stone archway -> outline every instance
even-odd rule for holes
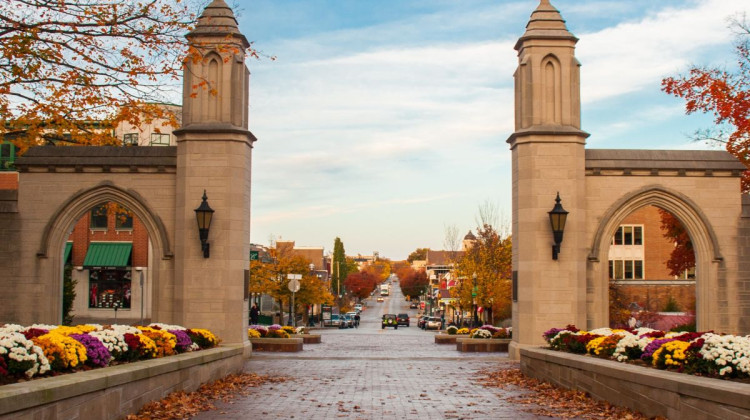
[[[628,215],[641,208],[650,205],[667,210],[680,220],[690,237],[694,247],[696,263],[696,325],[699,330],[711,329],[710,314],[715,312],[716,299],[711,297],[711,290],[717,290],[719,267],[723,261],[717,238],[709,220],[695,203],[685,195],[662,186],[647,186],[624,195],[618,200],[604,213],[595,232],[588,257],[589,265],[589,278],[587,304],[589,311],[589,325],[609,325],[608,269],[602,262],[608,261],[608,256],[611,234]]]
[[[42,239],[37,254],[37,258],[49,258],[52,267],[50,284],[54,292],[50,299],[53,313],[61,317],[62,271],[54,268],[63,266],[62,258],[65,244],[71,229],[80,218],[95,205],[110,201],[124,205],[143,223],[149,236],[154,252],[151,261],[149,286],[151,295],[151,305],[150,312],[152,316],[158,312],[171,311],[164,299],[160,299],[160,291],[164,289],[161,284],[172,282],[171,263],[165,263],[173,258],[172,246],[166,227],[147,200],[135,191],[119,187],[109,181],[103,181],[98,185],[75,193],[62,203],[52,214],[42,234]]]

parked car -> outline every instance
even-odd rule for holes
[[[358,315],[358,312],[354,311],[350,312],[349,311],[346,315],[350,316],[352,320],[352,325],[353,327],[357,327],[359,325],[356,325],[357,323],[355,316]]]
[[[434,329],[439,330],[441,327],[442,322],[440,318],[438,317],[427,317],[424,329]]]
[[[342,320],[342,322],[340,328],[353,328],[354,326],[354,320],[352,316],[348,314],[343,314],[342,316],[341,314]]]
[[[423,314],[424,315],[419,315],[417,319],[417,327],[423,329],[425,328],[425,322],[427,318],[427,316]]]
[[[335,327],[340,328],[341,323],[341,319],[339,315],[340,314],[331,314],[331,318],[330,320],[325,322],[324,325],[325,326]]]
[[[409,309],[418,309],[418,307],[419,307],[417,302],[411,302],[409,307],[411,308]]]
[[[377,300],[377,302],[383,302],[384,300],[384,298],[382,297],[378,297]]]
[[[399,328],[398,327],[398,323],[396,314],[384,314],[382,318],[382,329],[385,329],[387,327],[392,327],[395,329]]]
[[[410,322],[409,315],[405,313],[401,313],[397,315],[397,321],[398,325],[404,325],[408,328],[410,326]]]
[[[363,309],[364,308],[362,304],[355,304],[354,306],[354,310],[357,312],[361,312]]]

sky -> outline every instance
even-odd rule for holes
[[[321,246],[331,252],[336,236],[342,239],[347,255],[378,255],[395,260],[404,259],[417,248],[445,249],[446,227],[456,226],[461,237],[477,226],[480,206],[496,208],[500,224],[509,225],[511,210],[511,153],[505,139],[513,132],[513,73],[518,63],[514,47],[539,0],[248,0],[236,11],[241,30],[262,56],[250,61],[250,129],[258,139],[253,150],[251,221],[251,243],[267,245],[273,240],[293,240],[297,246]],[[684,102],[660,91],[662,78],[686,73],[691,65],[732,68],[736,65],[729,19],[750,10],[748,0],[631,0],[627,1],[551,0],[579,41],[575,53],[581,64],[582,129],[590,133],[587,148],[698,149],[709,147],[689,139],[694,130],[711,126],[711,116],[684,114]]]

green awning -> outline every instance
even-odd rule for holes
[[[114,242],[91,242],[88,249],[83,265],[83,267],[127,267],[132,249],[132,243]]]
[[[73,243],[71,242],[66,242],[65,249],[64,253],[63,264],[67,263],[70,257],[70,256],[72,249]]]

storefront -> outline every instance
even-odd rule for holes
[[[88,249],[83,265],[83,269],[88,270],[88,308],[93,309],[130,309],[131,305],[132,275],[131,264],[132,242],[91,242]]]

